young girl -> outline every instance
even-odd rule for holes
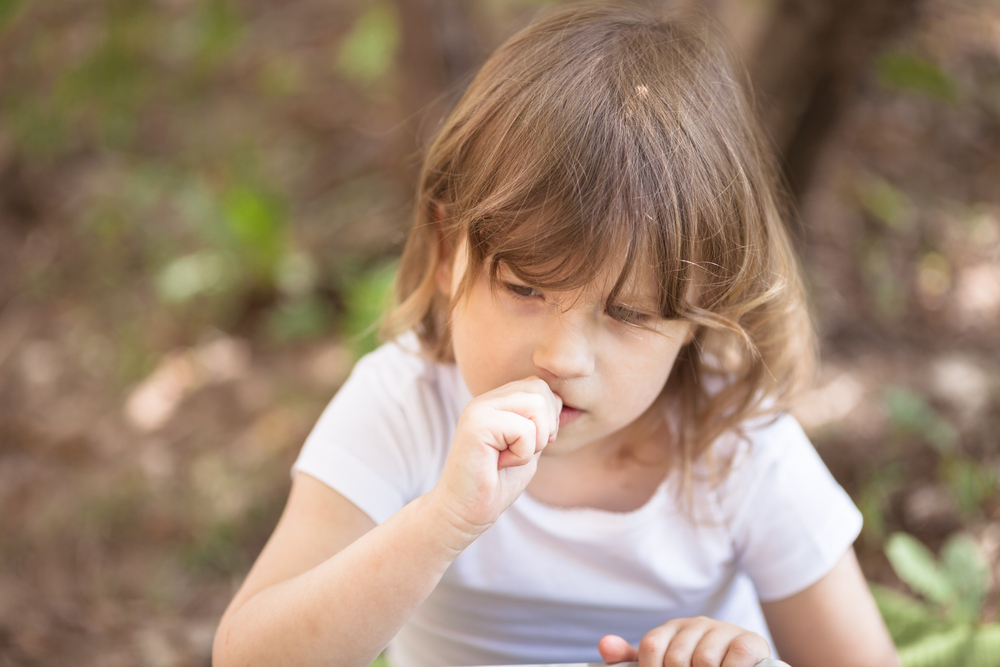
[[[851,551],[861,517],[784,409],[810,375],[814,342],[783,219],[772,158],[757,126],[744,77],[706,23],[634,8],[585,5],[559,10],[513,37],[489,59],[425,156],[416,219],[399,268],[398,306],[387,322],[392,341],[361,360],[308,439],[296,464],[290,498],[278,526],[221,621],[214,647],[215,665],[366,665],[386,647],[396,667],[638,660],[641,666],[749,667],[777,652],[796,667],[895,665],[895,653]]]

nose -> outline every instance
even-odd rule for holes
[[[533,361],[536,367],[556,378],[571,378],[588,376],[594,372],[595,362],[593,344],[585,324],[565,315],[554,315],[541,327],[533,352]]]

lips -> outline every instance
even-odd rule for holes
[[[564,404],[560,412],[559,419],[559,424],[560,428],[564,427],[570,424],[583,414],[582,410]]]

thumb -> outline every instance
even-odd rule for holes
[[[615,635],[606,635],[598,642],[598,650],[602,659],[607,664],[611,664],[623,662],[633,662],[638,660],[638,653],[637,649],[626,642],[622,637]]]

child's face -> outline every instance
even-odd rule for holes
[[[501,288],[493,290],[484,270],[455,309],[450,325],[456,364],[474,397],[505,384],[531,376],[543,378],[564,403],[557,440],[546,447],[544,454],[566,453],[594,443],[618,446],[624,429],[642,416],[662,391],[680,348],[689,341],[691,323],[658,318],[652,283],[624,292],[619,312],[647,328],[631,326],[612,318],[605,310],[605,296],[616,274],[609,272],[580,291],[571,293],[544,293],[525,285],[509,272],[500,272]],[[454,294],[465,272],[466,256],[464,247],[457,252],[452,267],[443,267],[438,276],[439,287],[447,294]]]

